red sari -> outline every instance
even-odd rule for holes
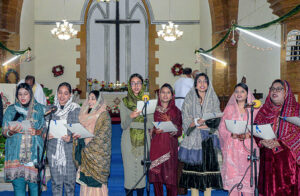
[[[150,158],[152,162],[150,167],[149,178],[150,183],[160,183],[168,185],[177,186],[177,175],[178,153],[178,137],[180,137],[182,133],[182,119],[180,110],[175,106],[175,98],[173,97],[170,101],[166,109],[161,106],[161,102],[159,98],[154,117],[154,121],[156,122],[171,121],[177,128],[177,134],[173,136],[168,133],[152,134],[151,144],[150,151]]]
[[[300,160],[300,128],[297,126],[279,118],[279,116],[286,117],[299,116],[300,105],[297,103],[288,83],[285,81],[284,89],[285,91],[285,100],[283,106],[277,106],[272,102],[269,94],[264,105],[259,111],[255,119],[255,123],[260,124],[267,124],[272,123],[274,132],[277,136],[277,140],[280,144],[280,146],[273,149],[269,149],[259,144],[260,150],[260,167],[258,187],[260,194],[266,196],[280,196],[284,195],[295,196],[299,196],[299,184],[300,172],[299,168]],[[260,140],[256,138],[258,144]]]

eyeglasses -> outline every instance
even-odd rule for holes
[[[130,82],[131,86],[141,86],[142,84],[142,82],[131,82],[131,84]]]
[[[271,92],[279,92],[283,90],[285,88],[279,87],[276,88],[272,87],[270,89]]]

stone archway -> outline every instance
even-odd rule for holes
[[[76,87],[82,91],[81,96],[82,100],[83,99],[85,98],[87,89],[86,88],[87,65],[87,44],[86,46],[87,34],[86,29],[88,15],[88,11],[93,2],[92,0],[88,0],[85,4],[84,13],[82,11],[82,15],[84,23],[80,27],[80,31],[77,36],[80,40],[80,44],[76,46],[76,51],[80,51],[80,58],[76,58],[76,63],[80,65],[80,69],[81,70],[76,73],[76,77],[79,78],[79,85]],[[158,77],[158,73],[155,69],[156,64],[158,64],[158,60],[155,56],[155,52],[159,50],[159,46],[155,44],[155,39],[157,38],[156,29],[156,25],[151,24],[151,20],[150,11],[147,3],[146,1],[148,0],[142,0],[148,16],[149,31],[148,36],[149,34],[149,40],[148,59],[149,85],[150,96],[152,97],[156,96],[154,91],[159,87],[156,83],[156,78]]]

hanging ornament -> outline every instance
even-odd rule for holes
[[[234,36],[235,34],[235,29],[234,31],[233,29],[232,34],[231,44],[234,45],[236,44],[236,41]]]

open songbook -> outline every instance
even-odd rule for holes
[[[253,125],[253,135],[262,139],[268,140],[271,139],[275,139],[276,137],[276,136],[272,128],[271,124],[265,124],[263,125]],[[250,132],[251,130],[251,125],[248,125],[248,128]]]
[[[163,130],[165,132],[173,132],[177,131],[177,129],[175,125],[170,121],[166,121],[162,122],[153,122],[153,123],[157,130],[158,129]]]
[[[247,121],[230,120],[225,120],[225,122],[227,130],[234,134],[245,134],[243,133],[248,132],[247,127]]]
[[[223,113],[204,113],[202,117],[203,120],[207,120],[217,118],[221,118],[223,115]]]
[[[13,127],[20,125],[22,126],[22,129],[21,133],[23,133],[29,130],[30,127],[31,129],[31,125],[29,120],[26,120],[22,121],[12,121],[8,122],[9,127],[10,126]]]
[[[67,129],[64,125],[68,122],[65,120],[51,120],[50,123],[50,127],[49,132],[54,138],[58,138],[58,139],[63,137],[63,136],[67,135]],[[47,126],[48,128],[48,122],[46,122]]]
[[[73,133],[74,133],[81,136],[80,138],[88,138],[93,137],[95,136],[91,133],[79,123],[74,123],[76,124],[65,124],[65,127]]]
[[[157,99],[153,99],[148,101],[147,102],[147,114],[153,114],[155,111],[157,103]],[[144,101],[138,101],[137,104],[137,110],[139,111],[143,111],[139,114],[142,115],[143,115],[142,113],[144,110]]]
[[[282,119],[296,125],[296,126],[300,126],[300,118],[295,116],[296,117],[279,117]]]

